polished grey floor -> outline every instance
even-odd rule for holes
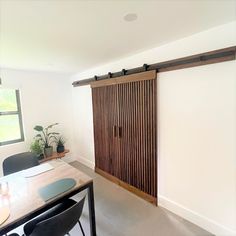
[[[91,169],[77,162],[72,162],[71,165],[80,170],[86,173],[90,176],[94,178],[95,202],[97,233],[98,236],[210,236],[211,234],[195,225],[168,211],[160,207],[156,207],[109,181],[93,172]],[[87,201],[81,218],[81,222],[85,231],[86,236],[89,236],[89,223]],[[82,234],[78,225],[76,225],[69,234],[72,236],[80,236]],[[78,200],[87,193],[85,191],[74,197]],[[22,226],[13,232],[17,232],[22,235]]]

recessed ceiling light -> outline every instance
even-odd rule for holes
[[[124,16],[124,20],[128,22],[131,22],[137,20],[137,16],[138,18],[137,14],[133,13],[128,13],[130,14],[127,14]]]

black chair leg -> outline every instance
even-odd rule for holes
[[[83,236],[85,236],[85,234],[82,226],[80,221],[78,221],[81,231]]]

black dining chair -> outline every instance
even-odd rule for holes
[[[82,213],[85,197],[78,202],[71,199],[68,199],[57,205],[43,214],[29,222],[24,225],[24,236],[61,236],[68,235],[71,230],[78,222],[83,236],[85,236],[85,234],[81,224],[80,219]]]
[[[6,158],[3,162],[3,172],[4,176],[26,169],[39,165],[39,162],[37,157],[34,153],[28,152],[23,152],[25,153],[21,153],[10,156]]]

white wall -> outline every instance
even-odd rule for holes
[[[160,180],[159,193],[164,200],[164,204],[179,204],[199,215],[197,220],[205,227],[208,225],[200,217],[206,217],[208,221],[214,220],[216,226],[211,226],[210,231],[216,228],[215,233],[224,233],[223,226],[236,231],[236,120],[236,61],[226,62],[226,63],[210,65],[201,67],[163,73],[158,76],[159,116],[159,176]]]
[[[159,204],[173,211],[217,235],[236,235],[236,114],[236,61],[216,64],[158,74],[158,100],[159,154],[158,158],[159,168]],[[130,68],[139,66],[145,63],[149,64],[222,48],[236,45],[236,21],[194,35],[154,49],[81,73],[73,77],[71,81],[91,77],[109,72],[119,71],[123,68]],[[81,161],[90,166],[94,166],[93,126],[92,119],[92,107],[91,92],[89,86],[73,88],[74,118],[74,132],[75,154]]]
[[[36,133],[32,128],[36,125],[48,125],[57,122],[60,124],[55,129],[62,133],[65,137],[67,141],[65,145],[72,150],[72,133],[71,120],[72,122],[71,113],[71,87],[70,80],[68,75],[61,75],[53,73],[48,73],[24,71],[5,69],[0,69],[0,77],[2,78],[3,88],[16,88],[20,90],[21,100],[21,104],[23,119],[25,139],[26,141],[10,145],[0,146],[0,165],[2,166],[3,159],[10,155],[28,150],[31,142]],[[67,156],[73,156],[73,151]],[[1,169],[0,174],[2,174],[2,167]]]

